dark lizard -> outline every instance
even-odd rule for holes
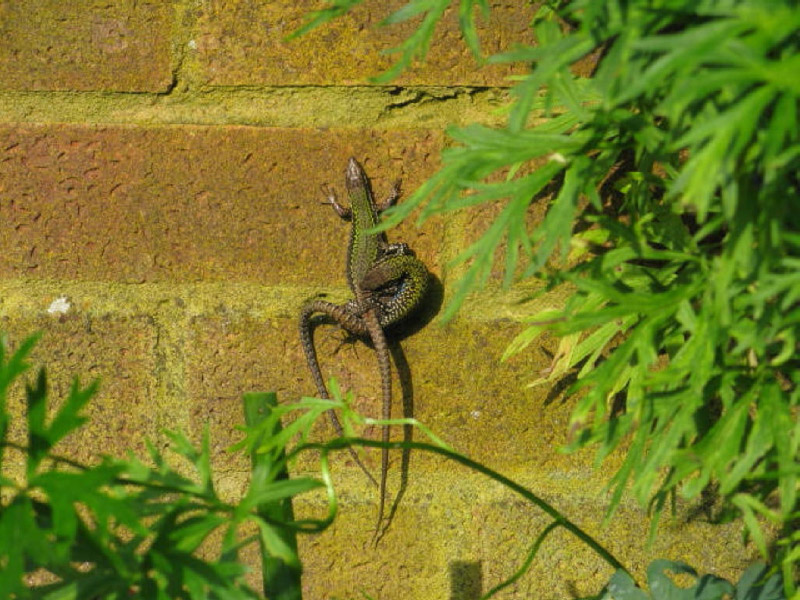
[[[345,180],[350,203],[349,207],[343,207],[329,190],[327,201],[341,218],[352,222],[347,258],[347,280],[355,298],[342,305],[320,300],[312,301],[302,309],[300,317],[300,334],[302,345],[320,398],[329,398],[318,362],[312,335],[311,318],[314,313],[325,314],[350,334],[370,339],[375,350],[381,379],[382,397],[382,419],[389,419],[391,408],[391,371],[389,354],[384,328],[402,319],[418,305],[428,286],[428,273],[426,267],[405,243],[388,243],[384,233],[366,233],[378,225],[380,213],[396,202],[400,187],[396,184],[392,195],[380,206],[375,204],[366,174],[354,158],[349,158]],[[380,505],[375,534],[377,540],[384,513],[388,464],[388,448],[382,448],[380,488]],[[351,447],[351,452],[356,462],[372,482],[377,483]],[[333,411],[328,411],[337,434],[344,435],[341,425]],[[389,426],[383,428],[383,442],[389,442]]]

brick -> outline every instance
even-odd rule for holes
[[[40,366],[46,369],[52,406],[59,405],[67,397],[74,378],[78,377],[83,387],[99,378],[99,390],[84,410],[89,419],[83,427],[66,438],[58,449],[59,453],[84,462],[93,462],[103,453],[123,457],[130,448],[140,456],[145,456],[145,439],[158,440],[160,430],[170,422],[169,409],[159,406],[156,377],[158,369],[156,326],[147,316],[119,318],[98,316],[72,311],[63,315],[0,319],[0,329],[8,335],[12,350],[36,330],[44,333],[35,348],[30,361],[34,368],[26,374],[25,380],[33,382]],[[20,381],[10,395],[14,419],[11,431],[12,439],[24,442],[24,387]]]
[[[272,353],[285,344],[289,323],[284,320],[258,322],[251,320],[234,319],[223,317],[193,318],[189,324],[186,340],[186,395],[190,404],[189,415],[192,431],[197,438],[207,423],[209,428],[212,455],[216,471],[224,473],[249,471],[249,462],[243,454],[228,453],[226,449],[243,436],[235,428],[244,423],[241,395],[248,392],[273,391],[278,392],[278,400],[284,402],[297,399],[293,382],[300,376],[298,360],[275,359]]]
[[[558,391],[541,386],[528,388],[525,383],[536,379],[550,361],[548,354],[554,351],[553,341],[546,338],[537,347],[532,347],[505,362],[499,361],[508,343],[521,329],[521,325],[502,321],[480,323],[457,321],[444,327],[430,326],[406,341],[403,346],[414,376],[414,416],[440,435],[458,451],[503,472],[522,467],[542,472],[563,474],[563,471],[585,471],[591,464],[591,457],[586,452],[567,457],[557,450],[567,442],[566,435],[572,402],[564,402]]]
[[[165,92],[172,83],[170,36],[173,7],[167,2],[126,0],[114,2],[99,2],[95,0],[43,0],[35,3],[0,0],[0,70],[3,74],[0,84],[2,90],[51,90],[143,92]]]
[[[417,600],[449,597],[448,564],[453,549],[442,543],[442,532],[452,533],[452,541],[460,538],[455,519],[433,501],[425,504],[404,503],[396,514],[392,527],[376,549],[370,542],[375,522],[376,507],[374,503],[341,506],[339,514],[331,527],[320,535],[301,535],[298,540],[300,557],[303,562],[303,596],[310,598],[353,598],[358,596],[360,589],[372,598]],[[295,512],[297,517],[314,516],[318,518],[325,514],[319,505],[312,509],[303,501],[295,501]]]
[[[275,391],[281,404],[296,402],[303,396],[315,396],[316,392],[300,344],[296,319],[268,319],[260,322],[241,315],[202,316],[191,321],[186,342],[186,386],[192,429],[197,436],[207,421],[210,429],[212,453],[218,469],[224,472],[244,472],[250,469],[248,459],[240,454],[230,454],[225,450],[242,436],[235,428],[244,422],[241,397],[244,393],[255,391]],[[338,378],[344,389],[352,389],[358,393],[354,407],[365,414],[379,416],[378,407],[380,388],[372,361],[359,360],[351,347],[337,352],[341,337],[332,327],[319,327],[315,335],[320,362],[326,381],[332,375]],[[333,468],[338,472],[352,475],[360,472],[347,453],[341,452],[332,457]],[[331,439],[335,434],[328,419],[324,418],[315,426],[314,435],[317,440]],[[377,473],[380,463],[380,451],[366,451],[365,464]],[[318,467],[315,456],[305,455],[297,468],[316,471]],[[358,352],[360,357],[371,354],[369,349],[359,344]],[[364,433],[378,438],[379,432],[372,428]]]
[[[550,500],[563,514],[625,565],[641,583],[646,580],[646,566],[656,558],[686,561],[701,573],[711,572],[735,581],[750,561],[757,559],[753,549],[744,557],[740,546],[728,542],[737,538],[739,526],[735,524],[716,525],[687,518],[683,509],[677,519],[681,527],[661,527],[660,535],[651,548],[647,544],[649,520],[645,511],[637,507],[623,505],[608,524],[604,525],[605,507],[602,501],[577,501],[553,489]],[[528,572],[498,597],[505,598],[562,598],[587,597],[598,592],[608,581],[614,570],[591,549],[566,529],[557,528],[544,540]],[[472,513],[472,527],[476,533],[472,550],[475,557],[489,557],[484,563],[484,591],[512,575],[521,565],[533,541],[552,520],[530,504],[516,499],[479,504]]]
[[[533,542],[552,519],[536,507],[474,473],[459,467],[412,478],[384,537],[376,548],[369,544],[377,510],[377,499],[360,502],[340,501],[340,511],[332,527],[320,535],[299,537],[300,553],[304,566],[304,592],[311,597],[352,597],[361,589],[372,597],[411,600],[448,597],[455,590],[471,590],[476,598],[519,570]],[[604,497],[580,498],[558,489],[534,490],[603,546],[643,581],[648,563],[656,558],[687,560],[703,573],[712,572],[735,581],[748,563],[757,557],[753,548],[744,556],[737,542],[738,524],[714,525],[687,516],[686,506],[681,505],[674,524],[664,523],[652,548],[647,546],[649,519],[643,508],[624,504],[606,526]],[[565,599],[596,594],[613,574],[613,568],[570,532],[559,527],[546,538],[527,573],[498,596],[504,598],[540,598]],[[301,497],[293,502],[297,519],[325,515],[323,502]],[[523,481],[529,486],[537,479],[529,474]]]
[[[413,416],[462,453],[504,473],[533,470],[570,493],[594,493],[603,486],[602,478],[591,471],[593,455],[590,451],[566,456],[558,450],[565,444],[571,405],[544,387],[526,389],[523,384],[549,363],[547,353],[532,350],[502,364],[498,360],[510,336],[520,327],[496,322],[485,324],[456,323],[443,328],[431,324],[399,344],[403,349],[394,356],[404,356],[400,378],[396,361],[393,365],[393,417]],[[300,344],[295,319],[272,319],[260,322],[240,314],[195,318],[187,345],[187,388],[196,432],[208,418],[211,424],[212,444],[226,470],[248,470],[246,459],[228,456],[223,450],[239,437],[234,427],[242,422],[241,395],[248,391],[277,391],[279,402],[292,402],[315,392]],[[332,326],[320,326],[314,333],[324,379],[335,375],[343,389],[354,392],[354,408],[367,416],[381,417],[381,393],[373,352],[362,343],[341,347],[341,331]],[[417,474],[441,468],[441,459],[422,452],[415,454],[413,469]],[[334,467],[356,476],[359,471],[345,452],[334,456]],[[364,452],[364,463],[375,473],[380,469],[380,450],[370,448]],[[326,418],[317,428],[318,439],[329,439],[334,433]],[[362,434],[379,440],[380,428],[369,427]],[[400,453],[394,452],[391,458],[393,472],[400,468]],[[299,464],[301,469],[317,470],[312,458]],[[402,440],[403,428],[393,427],[393,438]],[[414,440],[425,440],[423,433],[416,431]],[[612,456],[607,464],[613,465],[619,457]]]
[[[349,227],[322,203],[321,183],[330,183],[342,196],[344,170],[348,155],[359,156],[373,177],[377,195],[384,195],[395,178],[402,177],[409,191],[433,171],[432,158],[442,138],[422,132],[330,131],[237,127],[103,127],[55,125],[0,127],[0,219],[6,232],[0,239],[0,277],[113,281],[130,283],[218,281],[287,285],[345,285],[343,269]],[[410,222],[389,235],[408,242],[434,271],[437,267],[442,227],[431,225],[420,231]]]
[[[201,80],[211,86],[264,85],[339,85],[366,84],[369,76],[377,75],[392,65],[398,55],[385,55],[382,51],[399,46],[418,26],[419,18],[396,26],[378,27],[377,23],[406,3],[402,0],[380,3],[364,3],[344,17],[317,29],[298,39],[286,41],[286,37],[302,25],[308,12],[319,8],[319,2],[308,0],[297,2],[253,2],[249,0],[212,0],[204,4],[198,20],[197,55]],[[506,65],[491,65],[480,68],[460,37],[456,8],[451,7],[437,27],[426,63],[413,68],[392,83],[401,85],[472,86],[508,86],[507,76],[515,72]],[[531,42],[529,23],[534,8],[494,1],[488,22],[480,19],[479,35],[484,55],[512,48],[514,43]]]

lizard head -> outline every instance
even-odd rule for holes
[[[348,161],[345,177],[346,187],[349,193],[359,191],[368,188],[369,183],[366,174],[361,166],[354,157],[350,157]]]

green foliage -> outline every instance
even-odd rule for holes
[[[8,358],[5,339],[0,345],[0,483],[3,487],[0,508],[0,597],[56,599],[91,598],[258,598],[257,594],[244,583],[245,568],[237,559],[240,550],[249,544],[259,542],[270,558],[296,571],[295,586],[299,598],[299,558],[286,532],[300,527],[290,519],[265,509],[324,484],[310,478],[283,479],[282,453],[265,454],[254,467],[254,475],[243,500],[234,504],[222,500],[215,491],[210,463],[208,436],[204,435],[200,449],[179,433],[169,433],[174,453],[194,467],[194,478],[185,477],[172,467],[155,447],[150,446],[149,466],[133,456],[124,461],[105,457],[98,465],[84,466],[54,454],[55,446],[86,421],[80,412],[96,391],[95,383],[83,389],[76,380],[67,397],[48,422],[46,415],[49,409],[45,372],[41,370],[34,385],[26,387],[28,444],[20,447],[7,439],[10,416],[7,405],[9,387],[29,368],[26,360],[36,340],[30,337]],[[238,533],[245,522],[256,523],[259,535],[240,541]],[[24,455],[24,474],[15,472],[9,454]],[[45,579],[41,585],[27,586],[24,579],[34,574]],[[306,530],[318,530],[326,523],[307,523],[302,524]],[[222,542],[202,545],[213,536]]]
[[[363,2],[363,0],[332,0],[326,8],[309,13],[305,24],[296,31],[291,34],[287,39],[292,39],[305,34],[317,27],[334,19],[345,14],[354,7]]]
[[[442,168],[389,216],[387,228],[421,207],[421,218],[494,201],[504,206],[479,240],[457,257],[465,271],[443,316],[450,319],[472,290],[488,281],[498,248],[505,248],[505,286],[520,276],[542,278],[548,289],[567,284],[573,291],[567,306],[530,315],[530,328],[513,341],[506,356],[519,352],[548,330],[562,338],[546,383],[569,374],[577,379],[571,391],[580,391],[570,424],[573,450],[593,444],[601,460],[617,449],[625,449],[625,461],[613,478],[612,512],[627,489],[654,510],[653,526],[676,493],[690,500],[712,492],[722,500],[722,517],[741,516],[752,540],[782,568],[787,593],[793,593],[799,553],[800,375],[797,349],[800,338],[800,127],[800,8],[791,0],[577,0],[570,2],[551,0],[540,7],[532,23],[538,46],[520,46],[488,60],[531,66],[516,82],[505,128],[493,129],[478,125],[450,129],[453,146],[442,152]],[[415,52],[424,56],[433,31],[432,19],[445,3],[412,1],[398,13],[410,16],[429,10],[390,75],[405,67]],[[549,207],[544,221],[529,229],[524,218],[533,199],[546,193]],[[589,55],[597,59],[591,77],[578,77],[571,68]],[[772,522],[782,532],[773,547],[769,547],[762,523]],[[535,126],[535,116],[549,117]]]
[[[300,402],[271,407],[269,416],[256,425],[245,429],[247,437],[236,446],[256,455],[263,452],[270,452],[288,441],[284,436],[277,439],[269,433],[277,422],[294,413],[296,418],[290,420],[281,433],[299,441],[286,455],[290,460],[302,453],[310,451],[319,453],[322,480],[328,484],[329,523],[335,515],[337,502],[334,489],[330,484],[329,453],[353,447],[366,447],[414,450],[437,454],[485,476],[498,483],[548,515],[552,520],[536,538],[530,548],[527,556],[516,572],[481,596],[481,600],[488,600],[513,583],[526,573],[546,539],[553,531],[562,528],[577,538],[613,568],[623,573],[628,573],[623,565],[604,547],[549,503],[528,489],[488,467],[454,451],[434,435],[423,425],[413,418],[385,420],[366,418],[351,409],[353,393],[342,394],[337,382],[333,378],[329,384],[332,399],[301,398]],[[408,441],[386,443],[374,440],[350,437],[356,425],[410,425],[423,432],[432,443]],[[323,443],[308,442],[308,436],[312,423],[329,410],[338,410],[346,436]]]
[[[780,576],[776,574],[769,575],[768,570],[763,564],[755,564],[748,568],[735,586],[726,580],[712,575],[698,576],[695,570],[683,563],[664,560],[655,560],[648,566],[647,573],[649,594],[638,588],[628,574],[622,571],[615,572],[600,600],[721,600],[728,598],[755,600],[780,600],[784,598]],[[675,584],[667,572],[695,577],[696,581],[691,587],[682,587]]]
[[[278,527],[272,526],[270,535],[261,538],[262,577],[265,596],[271,600],[300,600],[302,596],[301,575],[302,569],[297,556],[297,535],[290,527]],[[251,453],[252,480],[277,481],[288,484],[289,477],[285,450],[277,449],[273,452]],[[256,427],[268,418],[277,405],[277,397],[275,393],[249,393],[243,397],[245,422],[248,427]],[[295,520],[290,496],[265,501],[256,507],[257,513],[265,522],[276,523],[287,523]],[[282,429],[280,422],[273,422],[271,429],[262,431],[264,435],[272,437],[279,435]],[[271,540],[271,546],[266,545]]]
[[[411,66],[415,60],[422,60],[426,57],[435,28],[448,6],[452,4],[452,0],[411,0],[410,2],[385,18],[379,25],[386,26],[403,22],[422,16],[419,24],[415,31],[398,47],[386,50],[386,54],[399,54],[400,58],[390,69],[372,80],[377,83],[384,83],[396,77],[404,70]],[[479,9],[484,18],[489,14],[488,0],[460,0],[458,13],[460,26],[465,43],[477,60],[481,60],[480,46],[476,30],[475,9]],[[296,38],[344,14],[364,0],[330,0],[325,8],[310,13],[304,25],[290,35],[288,39]]]
[[[307,441],[316,420],[332,409],[339,410],[345,431],[351,432],[356,425],[413,425],[434,443],[390,442],[389,447],[437,453],[503,485],[550,516],[552,521],[538,536],[519,570],[482,597],[488,599],[524,575],[548,535],[560,527],[578,538],[614,568],[626,573],[622,564],[601,545],[543,499],[508,478],[453,451],[414,419],[375,420],[362,417],[351,409],[352,394],[343,395],[334,379],[330,384],[333,400],[305,398],[294,404],[277,405],[275,394],[245,394],[245,437],[235,448],[248,450],[253,464],[250,485],[239,503],[225,503],[214,490],[207,431],[198,450],[184,435],[168,432],[173,451],[194,467],[195,478],[186,478],[168,464],[164,456],[150,445],[150,467],[131,455],[126,461],[105,457],[99,465],[86,466],[58,456],[52,449],[87,420],[80,413],[96,391],[96,384],[82,389],[76,380],[68,397],[47,424],[48,398],[45,371],[40,372],[35,386],[27,386],[28,444],[21,447],[5,438],[10,417],[7,404],[7,390],[28,368],[26,360],[37,338],[28,338],[10,358],[5,356],[6,341],[0,343],[0,451],[10,450],[25,456],[25,473],[18,482],[4,453],[0,468],[4,488],[0,512],[0,597],[56,599],[144,598],[259,598],[243,581],[246,570],[237,557],[245,546],[257,542],[261,549],[265,596],[291,600],[301,599],[300,572],[295,532],[320,533],[336,518],[337,502],[329,467],[328,454],[354,446],[383,447],[385,443],[357,438],[338,438],[324,444]],[[329,513],[321,519],[294,520],[291,498],[320,487],[326,490]],[[303,452],[319,452],[322,482],[308,477],[288,478],[288,464]],[[258,534],[242,540],[236,533],[245,522],[255,523]],[[204,543],[217,531],[223,533],[219,548]],[[31,586],[24,580],[34,574],[47,581]]]

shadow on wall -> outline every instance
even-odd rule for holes
[[[450,600],[478,600],[482,594],[482,566],[481,561],[455,561],[450,563],[450,575],[451,587]]]

